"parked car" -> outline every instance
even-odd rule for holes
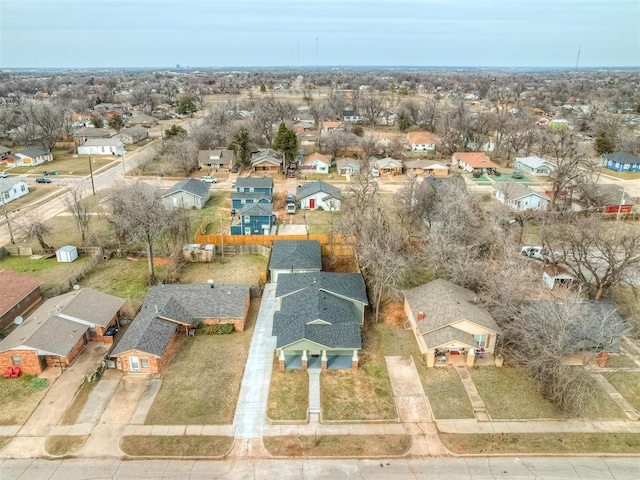
[[[202,176],[201,179],[201,181],[208,183],[217,183],[217,179],[213,177],[209,176]]]
[[[523,173],[518,170],[515,170],[512,174],[512,178],[517,179],[521,179],[524,177]]]
[[[288,193],[287,196],[286,200],[287,204],[291,204],[294,203],[295,199],[295,197],[293,193]]]
[[[52,183],[52,180],[48,178],[43,177],[39,177],[34,181],[37,183]]]
[[[2,171],[1,173],[0,171],[0,178],[8,178],[8,175],[6,171]]]
[[[542,246],[522,246],[521,251],[522,255],[532,258],[543,260],[546,258],[546,252]]]
[[[295,214],[296,212],[296,207],[295,203],[288,203],[286,207],[286,210],[288,214]]]
[[[235,180],[231,182],[231,187],[234,188],[236,187],[236,182]]]
[[[231,169],[230,172],[233,173],[237,173],[239,172],[239,168],[238,165],[234,165]]]

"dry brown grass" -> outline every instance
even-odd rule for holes
[[[602,375],[609,381],[632,406],[638,410],[640,410],[640,372],[609,372]]]
[[[0,425],[22,425],[27,421],[33,411],[47,392],[49,385],[48,381],[37,377],[33,375],[22,375],[18,378],[8,379],[0,376]]]
[[[422,377],[422,381],[431,406],[434,417],[438,419],[474,418],[474,414],[468,397],[457,372],[452,368],[430,368]]]
[[[232,423],[250,344],[260,302],[255,301],[251,303],[246,331],[225,335],[200,335],[184,340],[177,353],[165,368],[163,382],[144,423],[161,425],[172,424],[228,424]]]
[[[640,449],[640,434],[609,433],[605,434],[558,433],[540,434],[535,433],[527,434],[461,434],[441,433],[440,438],[446,447],[455,453],[462,454],[523,454],[527,453],[536,454],[587,454],[592,453],[609,454],[637,454]]]
[[[78,155],[75,159],[68,149],[54,149],[52,152],[54,161],[32,167],[17,167],[10,169],[10,173],[26,173],[36,175],[42,175],[44,171],[56,171],[61,175],[85,176],[90,174],[89,161],[89,155]],[[92,167],[94,172],[100,168],[115,161],[121,161],[120,157],[92,155]],[[54,181],[61,177],[57,176],[53,176]]]
[[[286,436],[264,437],[263,441],[266,449],[274,456],[299,457],[365,457],[396,456],[406,454],[411,446],[411,437],[407,435],[319,435],[317,436]]]
[[[80,387],[73,398],[72,402],[66,410],[58,424],[60,425],[72,425],[76,423],[78,416],[84,407],[91,393],[98,382],[94,381],[95,382],[84,382]]]
[[[189,263],[183,269],[180,276],[180,283],[193,283],[206,284],[208,279],[214,279],[216,284],[243,284],[258,285],[260,280],[260,273],[266,271],[269,259],[261,255],[236,255],[223,257],[218,256],[214,262],[208,263]]]
[[[57,456],[61,456],[66,455],[81,447],[87,440],[88,436],[73,436],[69,435],[65,436],[48,436],[45,442],[45,449],[50,455]]]
[[[219,457],[225,455],[231,448],[233,444],[233,437],[221,436],[124,436],[120,442],[120,449],[126,454],[131,456],[152,457]]]
[[[277,359],[274,359],[267,408],[267,416],[273,420],[303,420],[307,419],[309,382],[307,371],[295,370],[281,371]]]

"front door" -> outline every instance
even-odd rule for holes
[[[311,198],[309,201],[310,209],[314,209],[315,207],[315,199]]]
[[[131,370],[133,372],[139,372],[140,370],[140,365],[138,356],[130,356],[129,358]]]

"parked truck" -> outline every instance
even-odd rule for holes
[[[289,214],[295,214],[296,212],[295,198],[294,194],[290,193],[287,194],[287,199],[286,212]]]

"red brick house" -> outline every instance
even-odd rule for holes
[[[38,304],[42,298],[40,290],[41,281],[34,277],[8,270],[0,270],[0,330],[3,329],[13,322],[16,317],[23,315]]]
[[[0,342],[0,371],[4,371],[9,366],[20,366],[23,373],[30,374],[39,374],[49,366],[61,367],[71,365],[89,341],[111,343],[114,337],[108,333],[114,332],[120,311],[126,300],[87,288],[83,288],[47,300],[20,325]],[[107,332],[110,327],[114,328]]]
[[[148,292],[142,307],[138,314],[111,352],[111,357],[115,359],[116,367],[126,373],[158,373],[166,361],[178,336],[181,332],[185,334],[191,329],[200,324],[233,324],[236,332],[244,329],[250,303],[250,285],[223,285],[212,287],[208,285],[174,285],[164,284],[151,288]]]

